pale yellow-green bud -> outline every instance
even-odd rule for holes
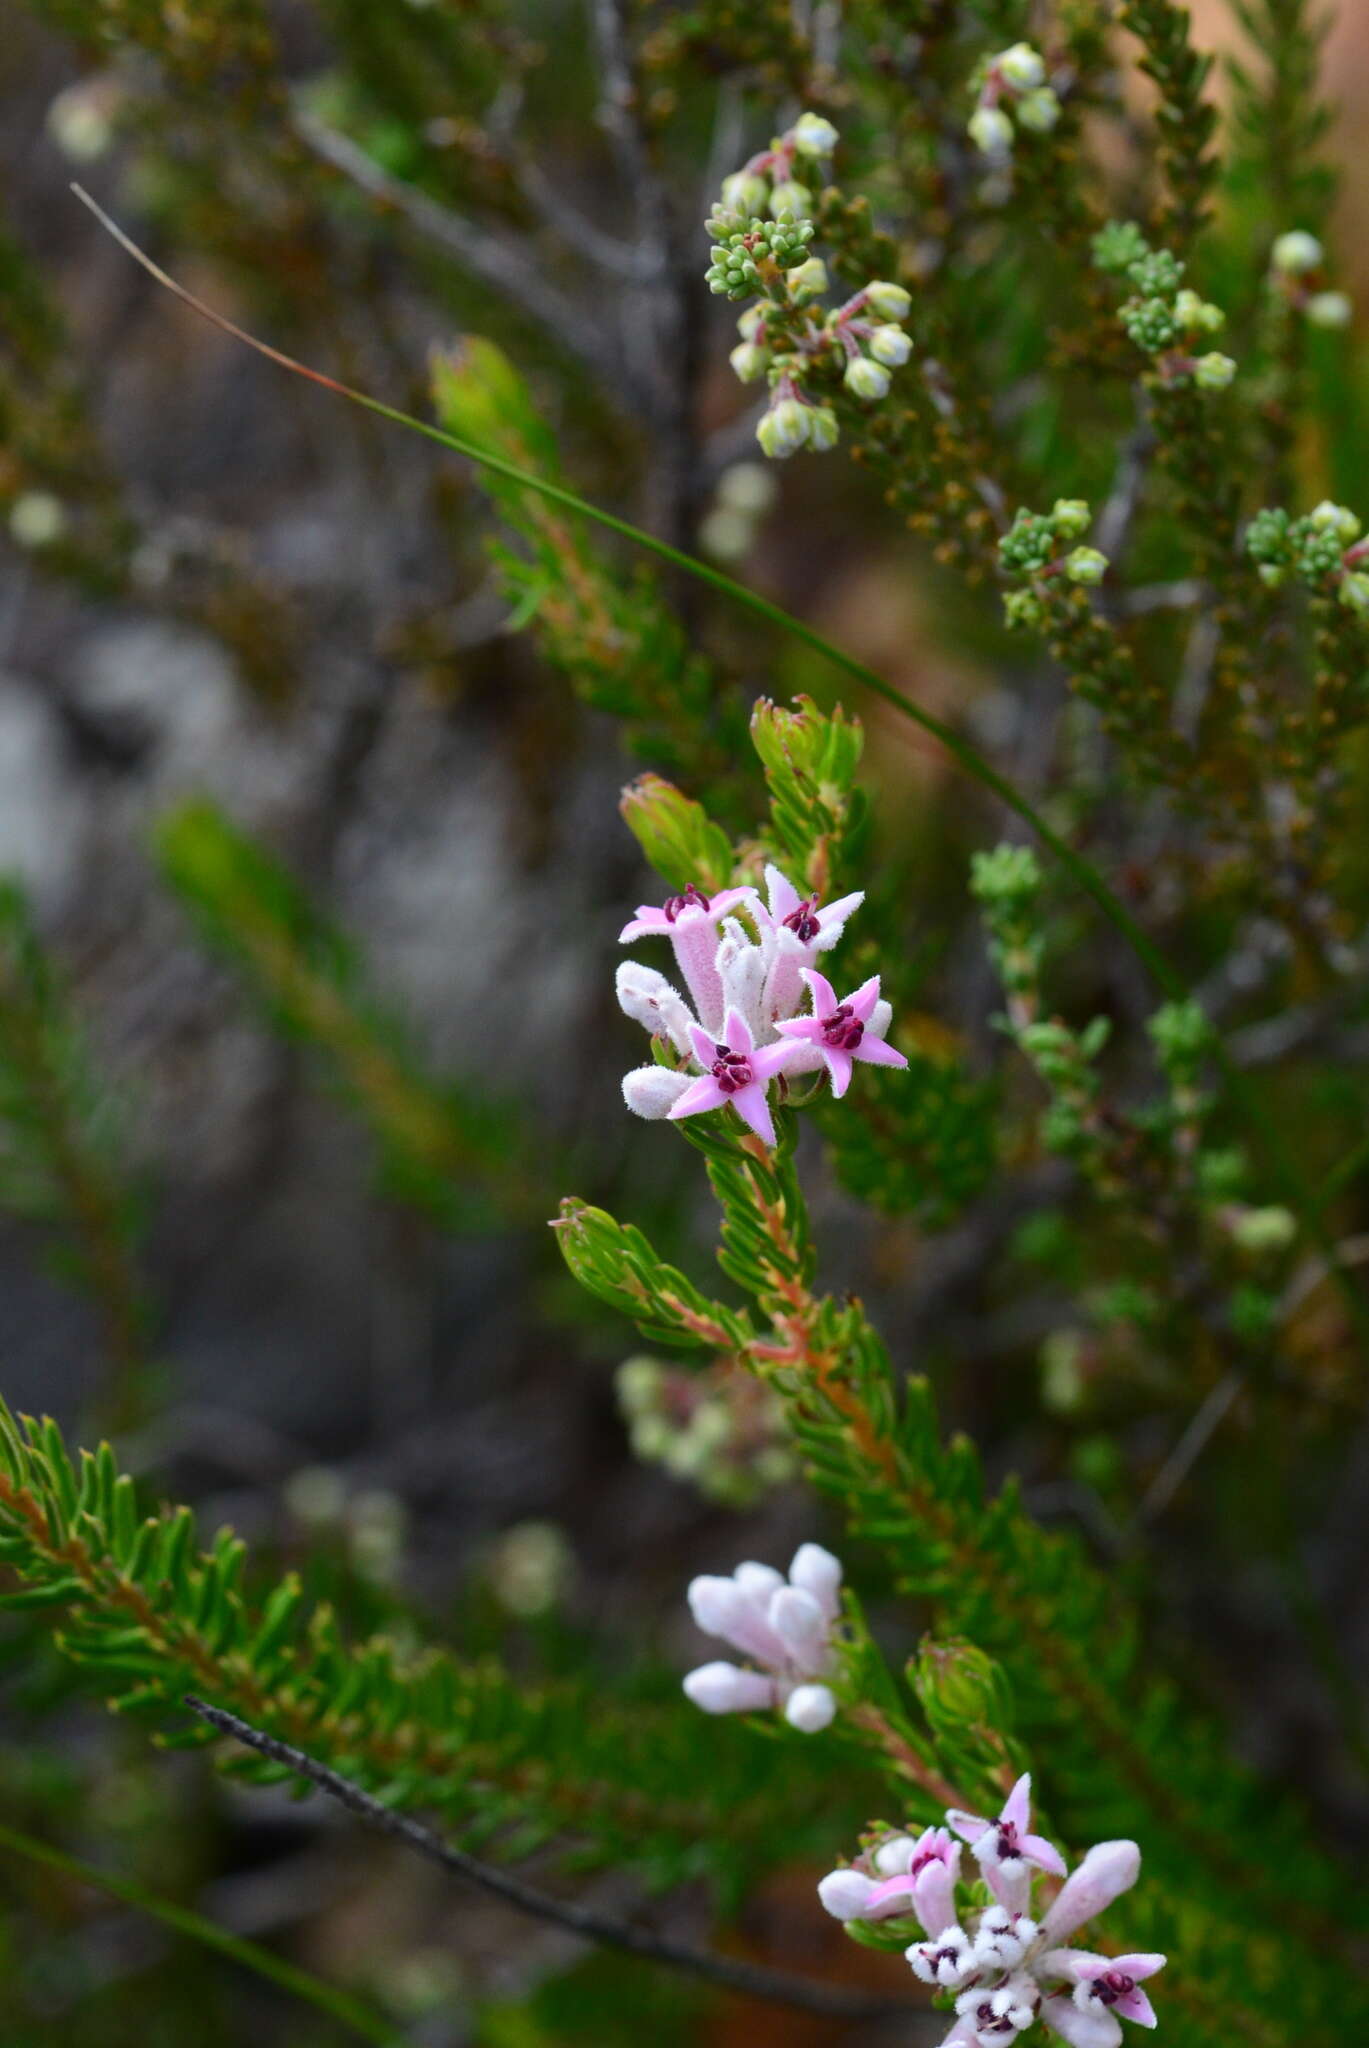
[[[866,346],[876,361],[890,368],[900,367],[908,361],[911,351],[911,341],[905,331],[895,323],[885,323],[873,329],[866,341]]]
[[[842,381],[853,394],[868,401],[878,401],[887,395],[890,385],[889,373],[882,365],[863,355],[857,355],[849,361]]]
[[[755,173],[738,172],[724,178],[721,189],[722,202],[726,208],[749,219],[761,214],[766,205],[769,190],[768,181]]]
[[[810,112],[804,112],[796,123],[791,133],[795,148],[804,157],[821,158],[831,154],[839,138],[838,131],[829,120]]]
[[[1315,326],[1327,329],[1340,329],[1349,325],[1353,314],[1352,300],[1342,291],[1326,291],[1310,295],[1303,309],[1306,319]]]
[[[742,341],[729,353],[729,361],[738,379],[744,383],[755,382],[764,375],[769,363],[769,352],[763,347],[750,341]]]
[[[1293,230],[1279,236],[1273,246],[1271,257],[1273,267],[1284,275],[1301,276],[1317,269],[1323,261],[1324,252],[1321,243],[1307,231]]]
[[[1271,1206],[1242,1210],[1235,1219],[1232,1228],[1232,1237],[1241,1250],[1253,1253],[1273,1252],[1286,1249],[1297,1236],[1297,1220],[1287,1208]]]
[[[1001,109],[980,106],[966,125],[971,139],[983,154],[993,157],[1003,157],[1011,152],[1014,138],[1013,123]]]
[[[1235,375],[1237,366],[1233,358],[1218,352],[1211,352],[1197,359],[1193,369],[1194,382],[1201,389],[1211,391],[1223,390],[1230,385]]]
[[[1074,549],[1065,559],[1063,566],[1065,575],[1073,582],[1084,585],[1096,585],[1101,583],[1108,567],[1108,557],[1094,547],[1082,546]]]
[[[1079,539],[1088,529],[1092,520],[1091,509],[1087,501],[1076,499],[1056,499],[1050,515],[1051,521],[1061,539]]]
[[[765,453],[776,460],[791,456],[808,441],[811,429],[810,410],[793,398],[779,400],[767,410],[756,428],[757,440]]]
[[[828,272],[821,258],[811,257],[786,273],[786,284],[792,296],[800,302],[821,296],[828,289]]]
[[[1049,133],[1057,126],[1062,111],[1060,99],[1051,88],[1044,86],[1023,94],[1015,108],[1016,119],[1021,127],[1035,133]]]
[[[991,60],[991,68],[997,71],[1006,82],[1020,92],[1028,92],[1043,85],[1045,75],[1044,61],[1034,47],[1025,42],[1018,42]]]
[[[905,288],[896,283],[884,280],[872,280],[864,287],[866,299],[871,311],[884,321],[900,321],[906,319],[911,309],[911,296]]]
[[[1362,530],[1360,519],[1351,509],[1329,500],[1321,500],[1308,516],[1309,522],[1319,530],[1332,532],[1347,548],[1357,540]]]
[[[787,215],[795,219],[805,219],[811,214],[812,198],[809,188],[796,180],[790,179],[776,184],[772,189],[770,202],[773,218],[780,221]]]

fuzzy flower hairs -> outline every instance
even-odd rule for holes
[[[648,1119],[677,1119],[730,1105],[767,1145],[776,1141],[768,1094],[776,1077],[826,1076],[836,1098],[845,1095],[856,1062],[905,1068],[907,1059],[886,1042],[892,1013],[880,996],[878,975],[841,998],[816,965],[821,955],[836,945],[864,893],[854,892],[823,906],[815,896],[804,897],[774,866],[766,868],[767,896],[749,887],[724,890],[710,897],[692,885],[660,906],[640,906],[620,938],[663,937],[670,942],[679,974],[694,1008],[663,974],[634,960],[623,961],[617,976],[618,1003],[680,1064],[655,1064],[631,1070],[623,1079],[626,1106]]]
[[[1055,1845],[1031,1830],[1029,1775],[1016,1781],[999,1815],[986,1817],[949,1809],[944,1824],[918,1834],[886,1834],[869,1840],[854,1863],[831,1872],[817,1887],[824,1907],[842,1922],[891,1922],[890,1933],[913,1935],[904,1952],[917,1978],[953,2004],[955,2019],[942,2048],[1006,2048],[1040,2021],[1071,2048],[1120,2048],[1123,2019],[1153,2029],[1157,2019],[1143,1983],[1163,1968],[1166,1958],[1153,1952],[1106,1955],[1064,1944],[1134,1884],[1141,1868],[1139,1847],[1124,1839],[1092,1847],[1071,1874]],[[957,1907],[957,1894],[978,1878],[990,1901]],[[1064,1880],[1039,1906],[1034,1893],[1043,1882]],[[967,1846],[978,1870],[962,1868]]]

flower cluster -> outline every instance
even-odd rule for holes
[[[1040,626],[1045,615],[1041,586],[1058,577],[1079,585],[1100,584],[1108,568],[1108,558],[1097,548],[1078,544],[1093,518],[1087,501],[1076,499],[1057,499],[1049,514],[1034,514],[1020,507],[1010,528],[999,543],[1000,560],[1007,571],[1029,579],[1029,588],[1007,594],[1004,613],[1011,626]]]
[[[1343,328],[1349,324],[1353,310],[1350,298],[1345,292],[1326,288],[1324,282],[1325,258],[1322,243],[1306,230],[1291,230],[1276,238],[1271,252],[1270,285],[1295,311],[1299,312],[1314,326],[1325,328]]]
[[[690,1583],[687,1598],[696,1624],[706,1633],[727,1641],[761,1668],[742,1667],[720,1660],[692,1670],[683,1681],[684,1693],[702,1710],[713,1714],[781,1709],[786,1722],[802,1732],[815,1733],[829,1725],[837,1710],[836,1696],[826,1682],[837,1664],[831,1635],[840,1615],[841,1563],[818,1544],[806,1543],[794,1554],[787,1579],[775,1568],[751,1561],[740,1564],[730,1577],[699,1576]]]
[[[1002,2048],[1041,2020],[1073,2048],[1118,2048],[1122,2018],[1153,2028],[1156,2017],[1142,1983],[1164,1967],[1165,1957],[1150,1952],[1109,1956],[1061,1945],[1137,1881],[1140,1852],[1131,1840],[1096,1844],[1071,1875],[1054,1844],[1030,1830],[1030,1777],[1017,1781],[998,1817],[986,1818],[950,1809],[944,1826],[927,1828],[921,1835],[889,1834],[869,1842],[855,1863],[830,1873],[818,1886],[823,1906],[842,1922],[908,1922],[890,1934],[919,1931],[904,1949],[917,1978],[954,2001],[956,2019],[944,2042]],[[957,1891],[962,1884],[962,1844],[968,1845],[993,1903],[958,1910]],[[1042,1877],[1064,1881],[1039,1916],[1033,1892]]]
[[[1040,54],[1028,43],[1019,42],[989,59],[976,70],[973,82],[977,88],[977,103],[967,125],[969,135],[983,155],[1003,161],[1012,152],[1017,126],[1036,133],[1050,132],[1060,119],[1061,105],[1058,95],[1046,82],[1046,66]]]
[[[648,1119],[677,1119],[730,1105],[767,1145],[776,1142],[768,1095],[772,1080],[825,1072],[835,1097],[845,1094],[855,1061],[904,1068],[907,1060],[887,1044],[890,1006],[880,999],[878,975],[841,1000],[817,967],[818,957],[836,943],[864,894],[857,891],[823,907],[815,896],[803,898],[778,868],[766,867],[767,898],[751,887],[725,889],[709,897],[692,885],[659,907],[641,906],[619,936],[625,942],[648,935],[668,938],[694,1009],[662,974],[630,959],[617,972],[619,1006],[652,1034],[666,1060],[673,1054],[684,1065],[656,1064],[636,1069],[624,1077],[623,1090],[628,1107]]]
[[[1245,539],[1247,552],[1257,564],[1261,580],[1272,589],[1283,586],[1291,576],[1324,595],[1333,596],[1357,614],[1369,617],[1369,539],[1362,539],[1362,521],[1347,508],[1324,500],[1309,514],[1293,520],[1283,508],[1264,509],[1251,520]]]
[[[757,438],[766,455],[782,459],[806,446],[820,452],[835,446],[839,431],[836,413],[824,395],[838,380],[855,397],[874,403],[888,395],[891,371],[907,362],[912,346],[901,325],[912,307],[909,293],[897,283],[875,279],[835,309],[819,306],[830,285],[825,264],[807,251],[815,228],[807,216],[812,196],[792,175],[795,156],[823,157],[836,144],[837,132],[823,118],[807,113],[785,135],[723,183],[721,202],[706,224],[714,240],[707,280],[712,291],[735,300],[759,293],[759,303],[748,308],[737,321],[741,339],[729,358],[741,382],[768,380],[771,400],[757,428]],[[767,200],[774,219],[760,213]]]
[[[1135,345],[1154,360],[1154,372],[1163,385],[1172,387],[1190,384],[1207,391],[1225,389],[1231,382],[1237,367],[1234,359],[1215,350],[1196,353],[1204,338],[1218,333],[1226,322],[1222,309],[1183,285],[1184,264],[1169,251],[1151,249],[1133,222],[1111,222],[1093,238],[1093,258],[1099,269],[1128,279],[1135,292],[1120,308],[1120,322]]]
[[[785,1439],[782,1404],[768,1384],[725,1364],[701,1373],[643,1355],[625,1360],[615,1381],[619,1404],[628,1425],[632,1450],[642,1460],[659,1462],[672,1477],[694,1484],[706,1497],[736,1508],[751,1506],[767,1490],[797,1478],[799,1463]]]

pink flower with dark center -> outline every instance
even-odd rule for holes
[[[1063,1878],[1067,1868],[1058,1850],[1045,1838],[1030,1832],[1030,1774],[1024,1774],[1015,1784],[998,1819],[991,1820],[954,1810],[947,1811],[947,1823],[970,1846],[996,1899],[1011,1912],[1025,1911],[1029,1900],[1033,1867]]]
[[[841,1098],[847,1090],[855,1060],[906,1069],[907,1059],[868,1027],[879,1000],[880,976],[873,976],[851,995],[839,1002],[829,982],[817,970],[805,968],[801,971],[812,1000],[812,1015],[778,1022],[776,1029],[788,1038],[812,1046],[819,1059],[805,1058],[826,1066],[834,1098]]]
[[[745,1020],[734,1010],[728,1011],[720,1041],[695,1025],[691,1033],[696,1058],[706,1073],[691,1085],[667,1113],[673,1121],[732,1103],[745,1122],[769,1146],[775,1145],[775,1133],[767,1096],[768,1082],[792,1060],[791,1048],[785,1042],[757,1048]]]
[[[619,936],[624,944],[642,936],[660,936],[670,939],[679,968],[693,998],[699,1016],[706,1029],[716,1032],[723,1019],[723,992],[715,961],[718,944],[718,924],[732,909],[755,901],[756,891],[750,887],[724,889],[710,898],[691,883],[683,892],[669,897],[661,907],[641,905]]]
[[[1156,2014],[1141,1983],[1164,1967],[1165,1957],[1150,1952],[1108,1957],[1084,1951],[1066,1949],[1049,1951],[1035,1966],[1042,1977],[1064,1977],[1074,1985],[1071,1998],[1053,1994],[1044,2001],[1043,2017],[1074,2048],[1117,2048],[1122,2039],[1121,2019],[1149,2028],[1157,2026]]]

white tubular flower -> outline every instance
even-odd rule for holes
[[[843,379],[844,384],[855,395],[868,401],[876,401],[885,397],[890,387],[889,373],[881,364],[864,355],[856,355],[848,362]]]
[[[684,1681],[685,1693],[710,1712],[753,1711],[759,1706],[778,1706],[789,1724],[804,1733],[818,1732],[832,1721],[839,1702],[826,1680],[836,1663],[831,1638],[841,1571],[840,1563],[816,1545],[804,1545],[796,1554],[788,1581],[771,1567],[747,1561],[729,1577],[703,1575],[690,1582],[687,1598],[694,1619],[703,1632],[721,1637],[755,1660],[763,1669],[739,1674],[756,1684],[741,1689],[717,1675],[736,1669],[727,1665],[707,1665]]]
[[[875,327],[868,337],[866,344],[870,353],[876,361],[890,368],[900,367],[907,362],[911,353],[911,341],[903,329],[894,323],[887,323]]]
[[[1033,46],[1025,42],[1019,42],[992,59],[990,69],[997,72],[1005,82],[1019,92],[1026,92],[1042,86],[1046,75],[1043,59]]]
[[[974,113],[967,124],[967,132],[981,153],[991,158],[1002,159],[1011,154],[1014,138],[1013,121],[1000,109],[981,105]]]
[[[1292,230],[1280,235],[1273,244],[1271,259],[1273,268],[1285,276],[1300,277],[1318,269],[1324,260],[1324,250],[1319,240],[1308,231]]]
[[[622,1079],[622,1093],[627,1107],[638,1116],[651,1121],[665,1120],[686,1090],[692,1085],[693,1075],[653,1065],[630,1070]]]
[[[866,1917],[866,1907],[875,1883],[870,1877],[852,1867],[833,1871],[821,1879],[817,1888],[820,1901],[827,1912],[842,1922]]]
[[[722,935],[715,958],[716,969],[723,988],[725,1009],[737,1011],[745,1020],[756,1043],[764,1043],[769,1035],[764,1026],[762,1001],[768,966],[765,950],[750,940],[737,920],[729,917],[723,922]]]
[[[615,979],[617,998],[622,1011],[654,1036],[669,1040],[678,1052],[687,1055],[691,1052],[690,1029],[695,1020],[684,1000],[662,974],[633,960],[624,960],[618,967]]]
[[[922,1982],[942,1990],[955,1991],[974,1973],[976,1966],[974,1944],[960,1925],[951,1925],[926,1942],[911,1944],[904,1953],[914,1973]]]
[[[810,112],[804,112],[789,133],[796,152],[810,158],[821,158],[831,155],[839,139],[838,131],[829,120]]]
[[[1035,1942],[1040,1931],[1036,1922],[1024,1914],[1011,1912],[1001,1905],[994,1905],[981,1914],[975,1937],[975,1957],[980,1968],[987,1971],[1010,1971],[1016,1969]]]
[[[958,2019],[970,2029],[968,2037],[982,2048],[1001,2048],[1034,2023],[1041,2005],[1040,1993],[1032,1979],[1020,1976],[993,1990],[976,1987],[962,1993],[955,2002]]]

